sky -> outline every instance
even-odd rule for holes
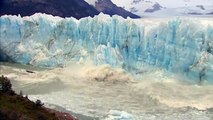
[[[213,0],[154,0],[157,1],[163,5],[163,6],[178,7],[185,7],[187,3],[188,6],[193,6],[198,4],[205,5],[211,5],[212,7],[213,3]]]
[[[186,3],[188,6],[193,6],[199,4],[201,4],[207,6],[213,6],[213,0],[144,0],[147,1],[151,1],[158,2],[163,6],[169,8],[184,7],[186,7]],[[113,2],[119,6],[119,4],[121,5],[128,4],[134,0],[112,0]]]

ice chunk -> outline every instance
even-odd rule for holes
[[[104,120],[134,120],[134,119],[133,115],[130,114],[124,111],[112,110],[110,110],[109,113],[108,117]]]

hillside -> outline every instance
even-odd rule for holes
[[[75,118],[70,115],[66,113],[59,112],[54,110],[43,107],[43,103],[39,100],[38,99],[35,103],[29,100],[27,96],[23,97],[23,95],[21,94],[19,95],[14,92],[11,87],[12,87],[10,80],[3,76],[1,77],[0,78],[0,120],[75,120]]]
[[[7,14],[13,15],[17,15],[19,14],[22,16],[29,16],[34,14],[38,12],[49,14],[56,16],[65,17],[74,17],[78,19],[83,17],[92,16],[99,14],[99,12],[93,7],[83,0],[40,0],[1,0],[0,3],[0,14],[1,16]]]
[[[104,12],[102,13],[108,14],[112,16],[113,15],[117,15],[121,16],[125,18],[129,17],[132,18],[140,18],[140,16],[134,14],[128,11],[121,7],[119,7],[115,4],[111,1],[113,0],[84,0],[87,2],[91,5],[95,7],[99,12]]]

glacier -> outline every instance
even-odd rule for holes
[[[132,19],[130,18],[124,19],[118,16],[110,16],[102,14],[102,13],[92,18],[88,17],[78,20],[74,18],[62,18],[44,14],[38,13],[28,17],[14,16],[7,15],[0,17],[0,58],[3,60],[9,60],[23,64],[28,64],[36,66],[51,67],[62,67],[67,65],[71,61],[81,64],[91,61],[97,65],[108,64],[114,67],[122,68],[135,74],[145,72],[148,66],[163,69],[176,74],[181,74],[193,81],[199,81],[204,80],[209,82],[213,82],[213,27],[212,18],[179,18],[156,20]]]

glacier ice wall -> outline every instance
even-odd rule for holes
[[[209,20],[178,18],[170,20],[140,20],[124,19],[118,16],[109,17],[109,16],[101,14],[92,18],[89,17],[78,20],[71,18],[61,18],[43,14],[36,14],[30,17],[10,16],[2,16],[0,19],[0,48],[1,58],[9,58],[14,61],[24,64],[30,64],[38,66],[45,66],[49,67],[64,66],[67,62],[72,61],[83,63],[88,60],[92,60],[96,65],[105,64],[109,64],[114,67],[121,67],[130,71],[138,71],[143,70],[144,65],[149,65],[168,70],[174,73],[181,73],[194,80],[201,80],[213,81],[213,23]]]

